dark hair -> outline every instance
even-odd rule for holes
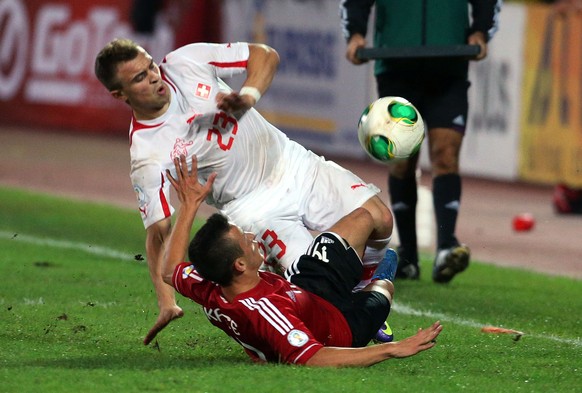
[[[229,237],[228,233],[231,227],[226,217],[218,213],[214,213],[198,231],[190,243],[188,253],[189,259],[195,266],[199,274],[204,278],[223,286],[229,285],[233,279],[233,264],[235,259],[243,255],[243,251],[239,244]]]
[[[95,60],[95,64],[94,68],[95,74],[99,81],[110,91],[122,88],[120,81],[117,78],[117,64],[135,59],[139,53],[140,46],[130,39],[122,39],[115,39],[108,43],[98,54]]]

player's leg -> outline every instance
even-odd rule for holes
[[[390,203],[400,242],[398,249],[399,263],[397,274],[397,278],[419,279],[420,271],[418,265],[418,253],[416,223],[416,213],[418,200],[416,170],[419,156],[418,154],[406,160],[392,163],[388,166],[388,190],[390,197]],[[423,91],[425,83],[419,75],[422,69],[418,64],[409,64],[406,69],[392,70],[377,76],[377,85],[379,97],[390,96],[398,96],[406,98],[417,107],[426,124],[427,122],[424,111],[425,102],[423,98]]]
[[[377,194],[381,191],[372,184],[366,184],[356,175],[331,161],[321,159],[318,164],[317,173],[309,192],[304,195],[300,209],[303,213],[303,221],[308,228],[320,231],[327,230],[344,216],[361,206],[370,213],[373,219],[373,229],[367,242],[363,260],[365,272],[363,279],[369,280],[378,262],[383,258],[388,246],[392,232],[393,221],[391,211],[381,200]]]
[[[363,268],[361,260],[354,247],[346,242],[343,237],[362,228],[347,228],[342,224],[349,224],[340,220],[340,225],[331,228],[342,233],[330,232],[325,232],[317,236],[313,241],[305,255],[294,262],[285,273],[285,277],[294,284],[327,300],[342,312],[351,329],[353,338],[352,345],[359,347],[367,345],[374,336],[388,315],[393,291],[392,283],[383,279],[378,279],[368,286],[365,291],[352,292],[352,288],[360,276]],[[369,214],[363,209],[358,209],[347,216],[356,219],[369,219]],[[362,242],[363,239],[353,239]],[[360,243],[360,249],[364,244]]]
[[[379,342],[389,342],[393,340],[393,335],[391,330],[386,321],[390,312],[394,290],[394,286],[392,282],[384,279],[371,282],[361,291],[350,294],[351,299],[348,307],[344,307],[342,311],[352,331],[353,340],[351,344],[355,347],[365,346],[372,340]],[[383,336],[379,341],[380,331]]]
[[[343,238],[355,251],[362,259],[366,245],[366,244],[374,227],[374,221],[372,215],[369,211],[362,207],[354,210],[342,218],[327,231],[332,232]]]
[[[397,162],[389,166],[389,176],[388,183],[392,210],[394,215],[400,241],[400,244],[398,248],[399,264],[396,277],[402,279],[419,279],[420,272],[419,263],[417,236],[416,214],[418,199],[418,189],[416,171],[419,155],[418,154],[405,161]]]
[[[458,241],[455,235],[455,228],[461,195],[461,182],[459,174],[459,156],[463,135],[457,131],[449,128],[434,128],[429,130],[429,140],[430,156],[433,178],[433,183],[432,188],[437,227],[437,248],[439,249],[451,247],[457,245]]]
[[[437,233],[436,240],[437,251],[433,269],[433,281],[438,282],[448,282],[458,273],[466,269],[469,263],[470,251],[466,246],[460,244],[456,236],[455,231],[461,199],[461,179],[459,173],[459,160],[461,147],[464,135],[468,109],[468,100],[467,93],[469,84],[465,79],[452,78],[443,81],[433,88],[432,99],[433,103],[428,112],[430,128],[428,134],[429,154],[433,179],[432,189]]]
[[[389,249],[389,245],[391,238],[391,232],[388,231],[387,223],[392,223],[393,219],[390,209],[382,202],[378,196],[374,196],[363,204],[362,208],[368,210],[374,219],[374,230],[366,242],[363,259],[364,271],[362,278],[354,290],[360,290],[366,286],[370,281],[375,270],[379,262],[384,258]]]
[[[313,193],[306,199],[305,218],[306,225],[316,228],[322,225],[328,225],[330,220],[339,220],[338,215],[346,215],[361,206],[369,212],[373,219],[373,229],[367,242],[362,260],[363,270],[360,282],[353,288],[356,292],[365,287],[370,281],[374,271],[380,261],[387,255],[389,242],[391,237],[393,221],[391,211],[381,200],[377,194],[379,190],[374,186],[364,184],[360,178],[331,162],[321,161],[317,176],[313,184]],[[379,323],[373,335],[380,334],[377,329],[383,324]],[[384,319],[382,322],[388,326]]]
[[[388,249],[384,258],[380,262],[373,275],[371,281],[362,291],[375,291],[381,293],[388,298],[390,304],[392,301],[394,290],[393,282],[395,277],[398,265],[398,254],[392,249]],[[386,342],[390,342],[394,340],[394,335],[388,321],[385,320],[375,334],[374,341],[378,343]]]

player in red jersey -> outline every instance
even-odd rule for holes
[[[387,359],[411,356],[434,346],[443,326],[438,322],[408,338],[395,342],[366,346],[388,315],[394,287],[391,281],[396,269],[396,260],[381,262],[372,282],[359,292],[351,292],[354,285],[358,283],[363,267],[361,259],[367,239],[373,228],[373,219],[367,210],[358,208],[341,219],[327,231],[315,237],[308,251],[287,269],[285,274],[289,281],[278,275],[260,270],[264,256],[254,236],[229,223],[222,214],[212,215],[188,245],[190,232],[198,208],[212,188],[216,174],[211,174],[203,186],[198,181],[196,156],[192,157],[192,169],[188,169],[186,156],[174,159],[176,178],[168,172],[169,180],[176,190],[181,204],[164,255],[164,280],[175,287],[178,292],[202,305],[209,321],[238,342],[253,360],[261,362],[277,362],[315,366],[368,366]],[[187,248],[190,259],[197,265],[182,261]]]

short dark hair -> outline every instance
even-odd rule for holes
[[[109,42],[98,54],[95,60],[94,70],[97,78],[109,91],[113,91],[122,87],[120,82],[117,78],[117,64],[135,59],[139,53],[140,46],[132,40],[123,38],[118,38]]]
[[[194,265],[201,276],[222,286],[230,285],[233,279],[233,264],[236,259],[243,255],[243,251],[239,244],[232,239],[228,234],[231,226],[226,217],[218,213],[214,213],[198,231],[190,243],[188,253],[189,259]]]

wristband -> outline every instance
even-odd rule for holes
[[[260,92],[257,88],[249,86],[245,86],[240,89],[239,95],[249,95],[255,99],[255,106],[258,101],[259,101],[261,97],[261,93]]]

